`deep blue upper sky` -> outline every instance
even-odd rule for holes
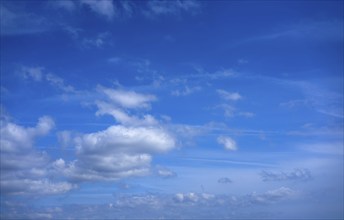
[[[13,219],[20,218],[232,218],[343,218],[343,1],[146,1],[79,0],[39,1],[5,1],[1,2],[1,218]]]

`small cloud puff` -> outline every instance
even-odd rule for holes
[[[223,145],[225,149],[232,151],[236,151],[237,149],[237,145],[235,141],[231,138],[226,136],[221,136],[217,138],[217,141],[218,143]]]
[[[242,99],[242,96],[237,92],[233,92],[235,93],[228,92],[224,90],[220,89],[218,89],[217,92],[223,99],[231,101],[236,101]]]

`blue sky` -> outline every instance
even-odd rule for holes
[[[148,218],[236,218],[320,218],[343,219],[343,1],[113,1],[109,0],[5,1],[1,5],[1,218],[11,219]]]

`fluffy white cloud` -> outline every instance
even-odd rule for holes
[[[3,122],[1,128],[1,151],[8,152],[16,152],[21,151],[24,149],[30,149],[32,146],[35,137],[44,135],[48,133],[54,126],[54,122],[51,118],[47,116],[42,116],[39,120],[36,127],[27,128],[8,122]]]
[[[0,183],[2,192],[6,194],[49,194],[64,193],[76,187],[68,182],[56,182],[49,180],[49,174],[48,170],[50,165],[48,155],[44,152],[39,152],[35,150],[33,146],[36,137],[46,135],[54,126],[54,121],[49,117],[45,116],[40,118],[36,126],[27,128],[10,122],[1,121],[1,178]]]
[[[222,144],[225,148],[225,149],[233,151],[237,150],[237,145],[235,141],[231,138],[226,136],[221,136],[217,138],[217,142],[220,144]]]
[[[127,127],[122,125],[110,126],[105,130],[93,133],[81,135],[75,138],[76,153],[77,159],[67,164],[62,159],[55,161],[55,167],[71,179],[82,181],[95,180],[115,180],[131,176],[140,176],[149,174],[150,170],[150,163],[152,159],[152,154],[166,152],[175,147],[175,141],[169,134],[161,128],[153,127]]]
[[[112,1],[106,0],[96,0],[98,1],[92,0],[81,0],[81,3],[88,6],[90,9],[99,14],[103,16],[107,17],[107,19],[112,19],[116,14],[116,9]]]
[[[94,133],[86,134],[76,139],[76,145],[77,153],[80,154],[86,152],[86,153],[95,150],[100,151],[105,151],[105,153],[118,152],[119,149],[122,152],[140,152],[138,153],[147,152],[152,153],[161,152],[165,152],[172,149],[175,145],[174,140],[169,134],[162,129],[158,128],[148,127],[127,127],[118,125],[116,126],[112,126],[103,131],[98,132]]]
[[[242,99],[242,96],[238,93],[237,92],[231,93],[224,90],[218,89],[217,91],[218,93],[223,99],[231,101],[236,101]]]

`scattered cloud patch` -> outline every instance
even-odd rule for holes
[[[261,175],[263,181],[284,181],[288,180],[299,181],[307,181],[312,179],[312,177],[311,172],[307,169],[301,169],[299,168],[294,170],[290,172],[279,172],[265,171],[267,170],[262,171],[260,175]]]
[[[222,145],[223,145],[226,150],[235,151],[237,150],[237,145],[235,141],[231,138],[226,136],[220,136],[217,138],[217,142]]]
[[[201,87],[199,86],[191,87],[185,86],[184,88],[180,90],[178,89],[171,92],[171,95],[176,96],[186,96],[199,91],[201,90]]]
[[[270,190],[264,193],[259,194],[255,193],[255,192],[249,195],[248,196],[250,203],[256,204],[255,203],[261,204],[268,203],[274,203],[284,199],[290,198],[291,196],[296,194],[297,193],[293,190],[287,187],[280,187],[280,188],[272,190]]]
[[[242,97],[239,93],[235,92],[234,93],[228,92],[224,90],[220,89],[218,89],[217,92],[223,99],[230,101],[236,101],[242,99]]]
[[[107,32],[103,32],[96,35],[95,37],[91,38],[85,38],[81,40],[81,44],[83,48],[88,48],[86,49],[95,48],[103,48],[106,46],[112,45],[112,39],[111,34]]]
[[[157,175],[163,178],[170,178],[175,177],[178,175],[175,172],[165,167],[160,166],[156,166],[155,169],[155,171],[156,175]]]
[[[46,82],[50,84],[50,85],[63,91],[64,92],[75,92],[75,90],[72,86],[65,83],[63,79],[56,75],[52,73],[45,71],[47,70],[43,67],[31,67],[23,66],[20,71],[20,73],[23,77],[25,79],[31,79],[38,82]]]

